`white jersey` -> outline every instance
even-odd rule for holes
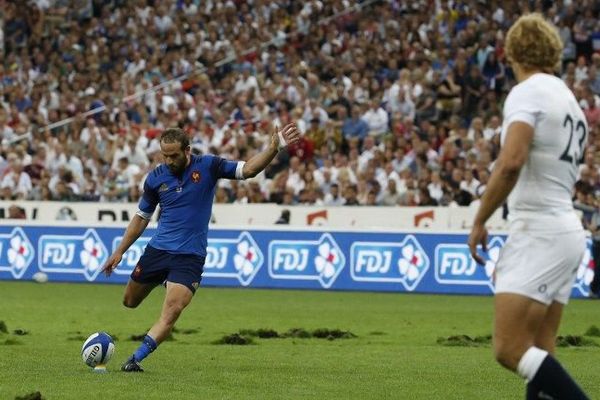
[[[505,142],[508,125],[516,121],[524,122],[534,127],[534,134],[527,162],[523,167],[515,187],[508,198],[509,216],[511,228],[562,231],[582,230],[582,226],[573,208],[572,195],[577,176],[578,165],[582,161],[588,134],[588,129],[585,117],[574,95],[561,79],[548,74],[539,73],[533,75],[513,88],[506,99],[503,112],[504,118],[500,142]]]

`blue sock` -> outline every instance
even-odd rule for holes
[[[589,399],[587,396],[556,359],[550,355],[547,355],[538,370],[534,377],[530,382],[528,386],[528,395],[530,389],[535,389],[539,392],[543,392],[547,397],[540,396],[540,398],[566,399],[573,400],[585,400]]]
[[[135,361],[140,362],[148,356],[152,352],[157,348],[157,343],[150,335],[146,335],[143,340],[143,341],[135,352],[133,356],[134,356]]]

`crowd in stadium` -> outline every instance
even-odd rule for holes
[[[264,147],[274,129],[295,120],[303,134],[301,142],[280,155],[264,173],[249,181],[220,181],[215,202],[341,205],[468,205],[482,195],[499,149],[503,99],[515,81],[502,49],[505,35],[513,20],[527,11],[540,11],[557,26],[564,44],[564,58],[559,74],[576,95],[588,119],[590,136],[588,151],[579,178],[580,200],[593,205],[600,190],[600,3],[593,1],[498,1],[392,0],[388,1],[196,0],[53,0],[0,1],[2,28],[0,75],[0,133],[1,137],[0,198],[7,199],[126,202],[138,200],[146,173],[160,162],[159,134],[167,127],[179,126],[189,133],[194,153],[214,153],[230,159],[246,159]]]

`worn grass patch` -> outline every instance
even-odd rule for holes
[[[444,338],[445,337],[439,337],[437,340],[437,344],[444,346],[457,347],[479,347],[491,345],[492,335],[479,336],[471,337],[472,336],[461,334],[463,335],[455,335]]]
[[[180,334],[184,335],[188,335],[195,334],[199,333],[200,329],[190,328],[192,329],[179,329],[176,327],[174,327],[172,331],[172,333]]]
[[[315,338],[318,338],[330,340],[341,339],[347,339],[356,338],[357,336],[353,333],[349,331],[345,331],[338,329],[334,329],[320,328],[313,331],[311,335]]]
[[[18,396],[14,399],[17,400],[43,400],[45,399],[39,391],[31,393],[22,396]]]
[[[23,344],[22,342],[16,339],[10,338],[9,338],[0,343],[0,345],[11,346],[15,345],[19,345]]]
[[[353,332],[337,329],[319,328],[312,331],[312,332],[303,328],[293,328],[283,333],[280,333],[273,329],[240,329],[238,333],[241,336],[265,339],[278,338],[300,338],[304,339],[313,338],[332,340],[339,339],[348,339],[357,337]]]
[[[556,343],[557,347],[600,347],[594,340],[586,338],[582,336],[576,335],[567,335],[563,336],[557,336]]]
[[[213,342],[213,344],[217,344],[222,345],[222,344],[235,345],[249,345],[254,343],[253,339],[249,336],[245,336],[238,333],[233,333],[235,334],[226,335],[219,339]]]
[[[595,325],[591,325],[586,331],[583,336],[600,337],[600,328],[599,328]]]
[[[245,336],[256,337],[264,339],[277,338],[281,338],[282,336],[276,331],[272,329],[266,329],[262,328],[264,329],[251,330],[253,329],[241,329],[239,332],[240,335]]]
[[[282,335],[283,337],[296,338],[309,338],[311,337],[311,333],[305,329],[301,328],[292,328],[287,331]]]

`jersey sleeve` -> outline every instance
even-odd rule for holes
[[[505,102],[503,111],[505,127],[508,127],[513,122],[519,121],[526,123],[531,126],[535,127],[536,122],[543,111],[538,93],[526,86],[518,88],[509,94]]]
[[[217,156],[213,156],[210,169],[212,174],[215,179],[225,178],[226,179],[236,179],[240,180],[244,179],[243,174],[243,167],[245,163],[244,161],[231,161]]]
[[[144,191],[139,203],[139,209],[137,213],[142,219],[150,220],[159,202],[159,197],[157,192],[155,188],[153,188],[150,182],[150,176],[151,175],[147,176],[143,186]]]

